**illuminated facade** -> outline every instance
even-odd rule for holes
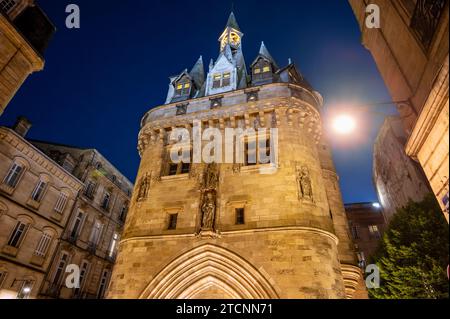
[[[361,273],[357,263],[330,149],[321,134],[321,110],[323,102],[321,95],[312,88],[292,63],[283,68],[279,68],[263,42],[257,56],[247,70],[242,49],[243,34],[232,13],[226,27],[219,39],[220,56],[210,63],[208,73],[204,71],[203,58],[199,59],[192,69],[171,77],[166,104],[152,109],[144,116],[138,142],[141,162],[126,224],[108,294],[109,298],[140,298],[144,299],[191,298],[351,298],[364,296],[364,290],[361,286]],[[184,128],[192,134],[196,134],[192,124],[197,120],[206,128],[215,128],[222,133],[227,129],[277,129],[277,138],[265,138],[258,143],[258,149],[278,153],[273,165],[264,163],[257,158],[256,162],[230,163],[174,163],[169,156],[174,141],[168,136],[178,128]],[[245,145],[246,155],[251,153],[249,146],[253,136],[235,138],[232,143]]]
[[[449,2],[445,0],[349,0],[361,28],[363,45],[371,52],[381,74],[401,116],[407,136],[405,147],[406,154],[418,162],[421,166],[442,209],[446,219],[449,220],[448,208],[449,202],[449,69]],[[381,28],[366,28],[366,9],[369,4],[379,5],[381,17]]]

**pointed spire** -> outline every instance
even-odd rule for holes
[[[262,41],[258,56],[252,64],[252,66],[256,63],[260,56],[268,60],[274,65],[276,69],[278,69],[278,65],[277,64],[269,52],[263,41]]]
[[[232,11],[228,19],[226,27],[229,27],[234,29],[238,31],[240,31],[240,28],[238,24],[235,16],[233,11]]]
[[[209,71],[211,71],[213,69],[214,65],[214,61],[211,57],[209,67]]]
[[[199,89],[203,84],[205,79],[205,75],[203,59],[201,55],[193,67],[190,73],[189,73],[192,78],[194,82],[197,86]]]

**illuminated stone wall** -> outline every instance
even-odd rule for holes
[[[109,290],[108,298],[350,298],[361,281],[353,251],[334,167],[326,167],[332,176],[325,176],[318,148],[321,144],[320,95],[296,85],[272,84],[259,87],[258,101],[248,102],[246,92],[242,90],[226,93],[219,108],[210,109],[210,97],[189,100],[187,114],[176,116],[176,103],[154,108],[144,118],[139,138],[139,150],[142,158],[128,218]],[[220,164],[217,191],[217,208],[213,232],[204,232],[201,228],[201,182],[206,170],[206,164],[193,164],[190,173],[164,177],[165,153],[168,133],[175,127],[192,128],[192,120],[200,120],[204,126],[216,127],[223,131],[228,127],[252,128],[257,122],[261,127],[278,129],[279,155],[275,174],[261,174],[260,169],[265,165],[251,166]],[[306,167],[311,181],[312,196],[304,197],[299,182],[299,174]],[[245,212],[245,224],[236,226],[236,208],[243,208]],[[169,231],[169,214],[178,213],[177,228]],[[140,186],[147,179],[149,184],[148,191],[143,193]],[[324,156],[330,162],[329,154]]]

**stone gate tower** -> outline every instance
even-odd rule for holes
[[[166,103],[149,111],[143,118],[138,147],[142,159],[127,221],[109,291],[110,298],[353,298],[361,275],[356,263],[336,174],[329,149],[321,133],[322,96],[312,88],[293,64],[280,68],[262,42],[258,55],[247,68],[241,46],[243,34],[232,12],[220,39],[220,53],[217,59],[209,64],[209,71],[205,74],[203,61],[201,57],[190,71],[186,69],[178,75],[171,77]],[[266,128],[277,128],[277,136],[267,136],[263,142],[258,138],[257,153],[268,152],[276,160],[271,164],[262,163],[258,154],[254,163],[246,156],[243,163],[175,163],[169,155],[173,141],[170,137],[171,132],[182,127],[195,136],[194,121],[199,121],[203,128],[218,128],[222,133],[228,128],[255,129]],[[249,135],[232,141],[243,144],[247,155],[251,155],[253,137]],[[194,148],[189,141],[187,148]]]

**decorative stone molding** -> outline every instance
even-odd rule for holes
[[[56,163],[54,162],[41,152],[29,143],[18,136],[15,132],[10,129],[4,127],[0,127],[0,141],[7,143],[14,148],[21,152],[25,157],[46,169],[55,177],[59,179],[73,188],[77,190],[81,190],[83,188],[83,184],[77,179],[73,176],[68,173]]]

